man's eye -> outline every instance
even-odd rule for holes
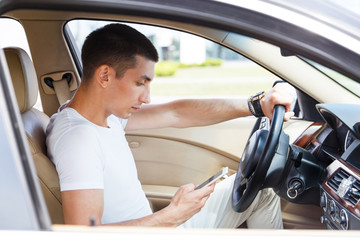
[[[137,82],[136,85],[139,86],[143,86],[146,85],[142,82]]]

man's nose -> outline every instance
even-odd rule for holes
[[[143,103],[148,104],[151,102],[150,92],[150,88],[146,88],[143,93],[140,97],[140,101]]]

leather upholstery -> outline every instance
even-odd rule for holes
[[[62,209],[59,179],[54,165],[47,156],[45,131],[49,121],[49,117],[44,113],[34,108],[33,107],[37,101],[38,89],[37,78],[33,64],[27,53],[22,49],[13,47],[4,49],[17,100],[19,109],[20,110],[29,145],[36,168],[38,177],[51,219],[53,224],[57,224],[64,223]]]
[[[6,58],[9,68],[16,94],[16,96],[20,112],[22,113],[27,111],[31,109],[35,104],[37,100],[38,92],[38,87],[36,73],[32,62],[30,58],[24,50],[19,48],[11,47],[13,48],[4,48]]]
[[[51,218],[53,224],[59,224],[64,223],[64,221],[62,209],[60,188],[58,176],[54,165],[42,151],[37,141],[32,138],[27,134],[27,137],[35,165],[39,181],[47,206],[49,214]]]

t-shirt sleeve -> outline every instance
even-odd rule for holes
[[[104,189],[104,179],[103,174],[104,164],[100,145],[96,136],[95,130],[87,127],[77,127],[63,134],[57,141],[54,154],[54,160],[59,177],[61,191],[87,189]]]

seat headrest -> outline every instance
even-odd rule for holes
[[[38,86],[36,73],[33,65],[32,61],[27,53],[22,49],[14,47],[9,47],[4,49],[5,54],[9,69],[15,91],[19,109],[21,113],[23,113],[31,109],[35,104],[37,100],[38,92]]]

